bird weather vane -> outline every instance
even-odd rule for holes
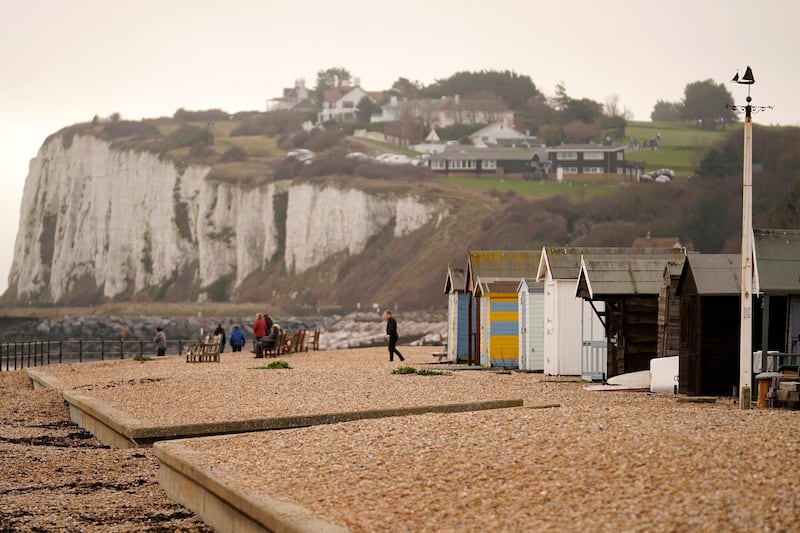
[[[746,98],[747,104],[743,106],[732,104],[726,104],[726,108],[739,112],[744,112],[746,117],[750,117],[752,113],[757,113],[769,109],[773,109],[773,106],[755,106],[751,105],[750,86],[756,82],[751,68],[748,64],[744,73],[740,78],[738,69],[731,81],[740,84],[748,86],[748,93]]]

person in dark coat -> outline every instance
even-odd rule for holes
[[[219,351],[220,353],[224,352],[224,349],[226,341],[226,334],[225,330],[222,325],[222,323],[218,323],[217,327],[214,331],[213,334],[215,337],[218,336],[220,337],[220,346]]]
[[[397,323],[393,316],[391,311],[387,309],[384,312],[384,318],[387,322],[386,331],[386,339],[388,343],[389,361],[393,361],[394,354],[397,354],[401,362],[405,360],[402,354],[397,350],[396,345],[399,338],[397,330]]]

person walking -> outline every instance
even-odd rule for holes
[[[241,352],[242,348],[246,341],[244,333],[239,327],[238,325],[234,325],[229,341],[233,352]]]
[[[164,356],[166,351],[167,339],[162,327],[157,327],[157,332],[154,336],[153,341],[156,345],[157,349],[157,356]]]
[[[217,326],[213,333],[215,337],[219,336],[219,340],[220,344],[219,352],[223,354],[224,350],[226,341],[226,333],[220,321]]]
[[[397,350],[396,345],[399,338],[397,330],[397,323],[390,310],[384,310],[384,318],[387,322],[386,331],[386,340],[388,341],[389,361],[393,361],[394,354],[397,354],[401,362],[406,360],[405,359],[402,354]]]

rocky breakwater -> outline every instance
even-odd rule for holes
[[[212,332],[220,322],[229,333],[235,324],[243,329],[248,339],[252,339],[252,328],[254,317],[166,317],[125,315],[101,317],[91,316],[66,316],[59,318],[46,318],[3,321],[0,325],[0,337],[3,341],[26,340],[120,340],[151,340],[157,327],[162,327],[171,340],[194,340]],[[354,348],[384,344],[385,323],[380,315],[375,313],[354,313],[343,316],[311,317],[272,317],[284,330],[291,333],[300,329],[321,329],[320,348],[324,350]],[[399,316],[401,344],[442,344],[446,338],[446,322],[443,318],[419,314]]]

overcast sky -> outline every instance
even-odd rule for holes
[[[774,105],[776,109],[755,116],[756,123],[800,126],[800,72],[798,68],[800,3],[790,0],[745,1],[741,0],[567,0],[552,3],[533,0],[455,1],[451,0],[390,2],[357,0],[286,2],[267,0],[29,0],[22,2],[0,0],[0,177],[4,186],[0,201],[0,291],[5,291],[18,224],[20,201],[30,159],[35,156],[45,137],[65,126],[118,112],[126,119],[172,115],[176,109],[263,110],[267,98],[277,96],[301,76],[313,87],[317,71],[335,66],[345,66],[369,90],[387,89],[400,75],[427,84],[461,70],[508,69],[530,76],[540,91],[552,97],[556,83],[563,82],[570,96],[604,102],[615,94],[636,120],[648,120],[656,100],[680,101],[686,83],[708,79],[726,83],[737,70],[751,64],[757,82],[753,89],[754,104]],[[743,104],[747,89],[730,83],[729,90]]]

